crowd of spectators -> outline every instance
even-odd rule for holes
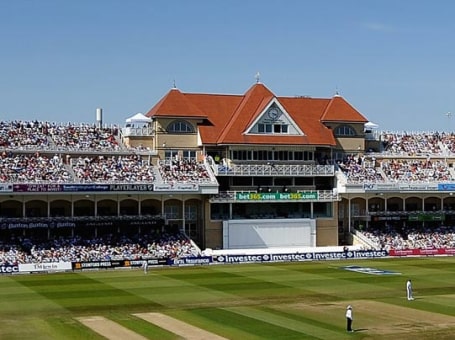
[[[455,153],[455,133],[439,132],[417,132],[413,133],[401,132],[383,132],[381,135],[381,140],[383,147],[383,152],[386,154],[406,156],[441,155],[445,155],[449,156]]]
[[[114,151],[119,150],[120,146],[116,138],[118,134],[118,127],[114,126],[110,127],[101,127],[91,124],[72,124],[74,123],[61,124],[38,121],[18,121],[0,121],[0,148],[10,149],[25,150],[35,149],[40,150],[57,150],[66,149],[76,151],[86,150],[95,151]]]
[[[0,243],[0,265],[16,265],[22,263],[44,263],[68,261],[70,262],[87,261],[133,260],[153,258],[179,258],[200,255],[200,251],[184,234],[172,234],[162,233],[158,235],[143,235],[129,236],[113,234],[102,237],[88,239],[76,236],[71,238],[58,237],[52,240],[40,241],[27,238],[11,239],[8,244]]]
[[[64,164],[61,158],[57,155],[50,157],[43,155],[38,152],[31,154],[13,154],[12,152],[1,152],[0,161],[0,183],[9,183],[7,182],[24,183],[51,182],[56,183],[71,182],[73,181],[73,177]]]
[[[384,132],[381,137],[381,140],[384,148],[384,152],[397,155],[416,156],[430,154],[435,155],[441,155],[444,151],[443,145],[444,146],[450,135],[445,133],[431,132],[433,133],[408,133],[404,132],[400,133],[396,133]]]
[[[48,129],[49,135],[52,139],[52,141],[59,149],[63,148],[77,151],[82,150],[107,151],[118,151],[121,147],[117,141],[116,137],[118,134],[118,127],[99,127],[89,124],[83,124],[77,125],[73,124],[69,124],[64,126],[53,126]]]
[[[376,166],[376,160],[374,157],[366,159],[364,156],[347,155],[342,161],[338,162],[338,166],[343,172],[347,178],[348,182],[354,183],[373,182],[383,182],[384,179],[380,172],[377,171]]]
[[[47,133],[47,127],[49,123],[34,121],[36,122],[20,121],[0,121],[0,148],[17,149],[26,149],[31,148],[44,149],[49,146],[49,141]]]
[[[391,250],[418,249],[430,249],[451,248],[455,248],[455,226],[441,226],[434,228],[430,227],[424,228],[411,228],[401,231],[397,230],[391,226],[387,226],[382,229],[372,229],[365,231],[358,231],[373,242],[377,247],[379,249]]]
[[[381,167],[388,179],[388,180],[398,182],[421,181],[446,181],[453,180],[449,167],[446,161],[442,160],[420,159],[383,159],[381,162]]]
[[[177,160],[172,160],[160,163],[159,168],[160,174],[162,178],[163,182],[172,184],[176,182],[183,183],[199,183],[210,182],[211,178],[207,169],[204,163],[195,160],[189,159],[179,159]]]
[[[151,150],[142,146],[134,148],[123,145],[118,138],[119,130],[117,126],[107,127],[99,127],[93,124],[59,124],[50,122],[18,120],[14,121],[0,121],[0,152],[2,152],[0,160],[0,182],[6,183],[11,182],[29,183],[46,182],[60,183],[67,182],[98,183],[105,182],[152,182],[162,178],[164,183],[192,183],[211,182],[211,177],[208,170],[204,164],[193,160],[181,159],[165,162],[155,169],[150,160],[146,161],[137,156],[138,153]],[[116,151],[132,150],[134,155],[119,155]],[[98,152],[97,156],[89,156],[94,152]]]
[[[79,181],[84,183],[101,182],[153,182],[155,178],[152,164],[148,161],[142,159],[140,155],[118,156],[101,156],[89,157],[79,157],[70,161],[71,165],[76,177]]]
[[[358,183],[371,182],[375,183],[382,182],[436,182],[453,181],[455,179],[451,172],[450,167],[445,159],[431,159],[430,157],[422,158],[385,158],[379,159],[369,156],[360,156],[348,155],[342,161],[338,162],[338,166],[346,176],[348,183]]]

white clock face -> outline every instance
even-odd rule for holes
[[[268,116],[273,120],[277,120],[280,115],[279,111],[275,108],[273,108],[268,111]]]

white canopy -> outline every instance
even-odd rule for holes
[[[143,124],[151,122],[152,120],[151,118],[147,117],[141,113],[138,113],[133,116],[126,119],[126,123],[133,123],[131,124],[137,123],[141,123]]]
[[[368,122],[364,124],[364,128],[367,129],[376,129],[380,126],[372,122]]]

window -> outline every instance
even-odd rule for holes
[[[174,160],[179,158],[178,151],[176,150],[166,150],[165,153],[165,160]]]
[[[288,133],[288,125],[282,124],[269,124],[259,123],[257,126],[257,132],[261,134],[284,134]]]
[[[236,161],[314,161],[314,156],[313,151],[281,150],[274,151],[272,150],[232,150],[232,159]]]
[[[355,130],[351,127],[346,125],[341,125],[343,126],[340,126],[335,129],[335,135],[340,136],[355,136],[356,134]]]
[[[187,205],[189,206],[185,206],[185,219],[188,220],[193,220],[191,221],[197,220],[197,206],[191,205]]]
[[[182,158],[186,160],[192,161],[196,161],[196,151],[192,150],[183,150],[182,153]]]
[[[164,209],[164,212],[167,219],[176,219],[180,218],[180,211],[179,206],[175,205],[166,205]]]
[[[209,217],[213,220],[229,219],[229,204],[223,203],[225,204],[212,204],[210,205],[211,217]]]
[[[286,134],[288,131],[288,125],[277,124],[273,126],[274,128],[274,133],[279,134]]]
[[[170,133],[193,133],[194,131],[193,127],[188,123],[184,121],[174,121],[168,126],[167,131]]]

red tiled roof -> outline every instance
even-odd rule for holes
[[[181,92],[177,88],[173,88],[145,115],[148,117],[153,117],[151,116],[160,117],[206,117],[206,115],[203,110],[202,110],[189,100],[188,100],[186,95]]]
[[[294,145],[298,144],[309,145],[337,145],[331,130],[325,126],[322,122],[339,122],[364,123],[369,121],[339,95],[329,99],[323,99],[300,97],[276,97],[264,84],[256,83],[243,95],[205,94],[183,93],[176,89],[172,89],[145,115],[149,117],[199,118],[204,119],[204,123],[198,127],[203,144],[267,144]],[[260,113],[264,111],[274,99],[281,104],[289,116],[298,126],[304,132],[304,136],[288,135],[244,134]]]
[[[361,122],[365,123],[369,121],[346,101],[342,97],[337,95],[332,98],[329,103],[322,117],[321,116],[321,121],[346,122],[354,122],[358,123]]]

